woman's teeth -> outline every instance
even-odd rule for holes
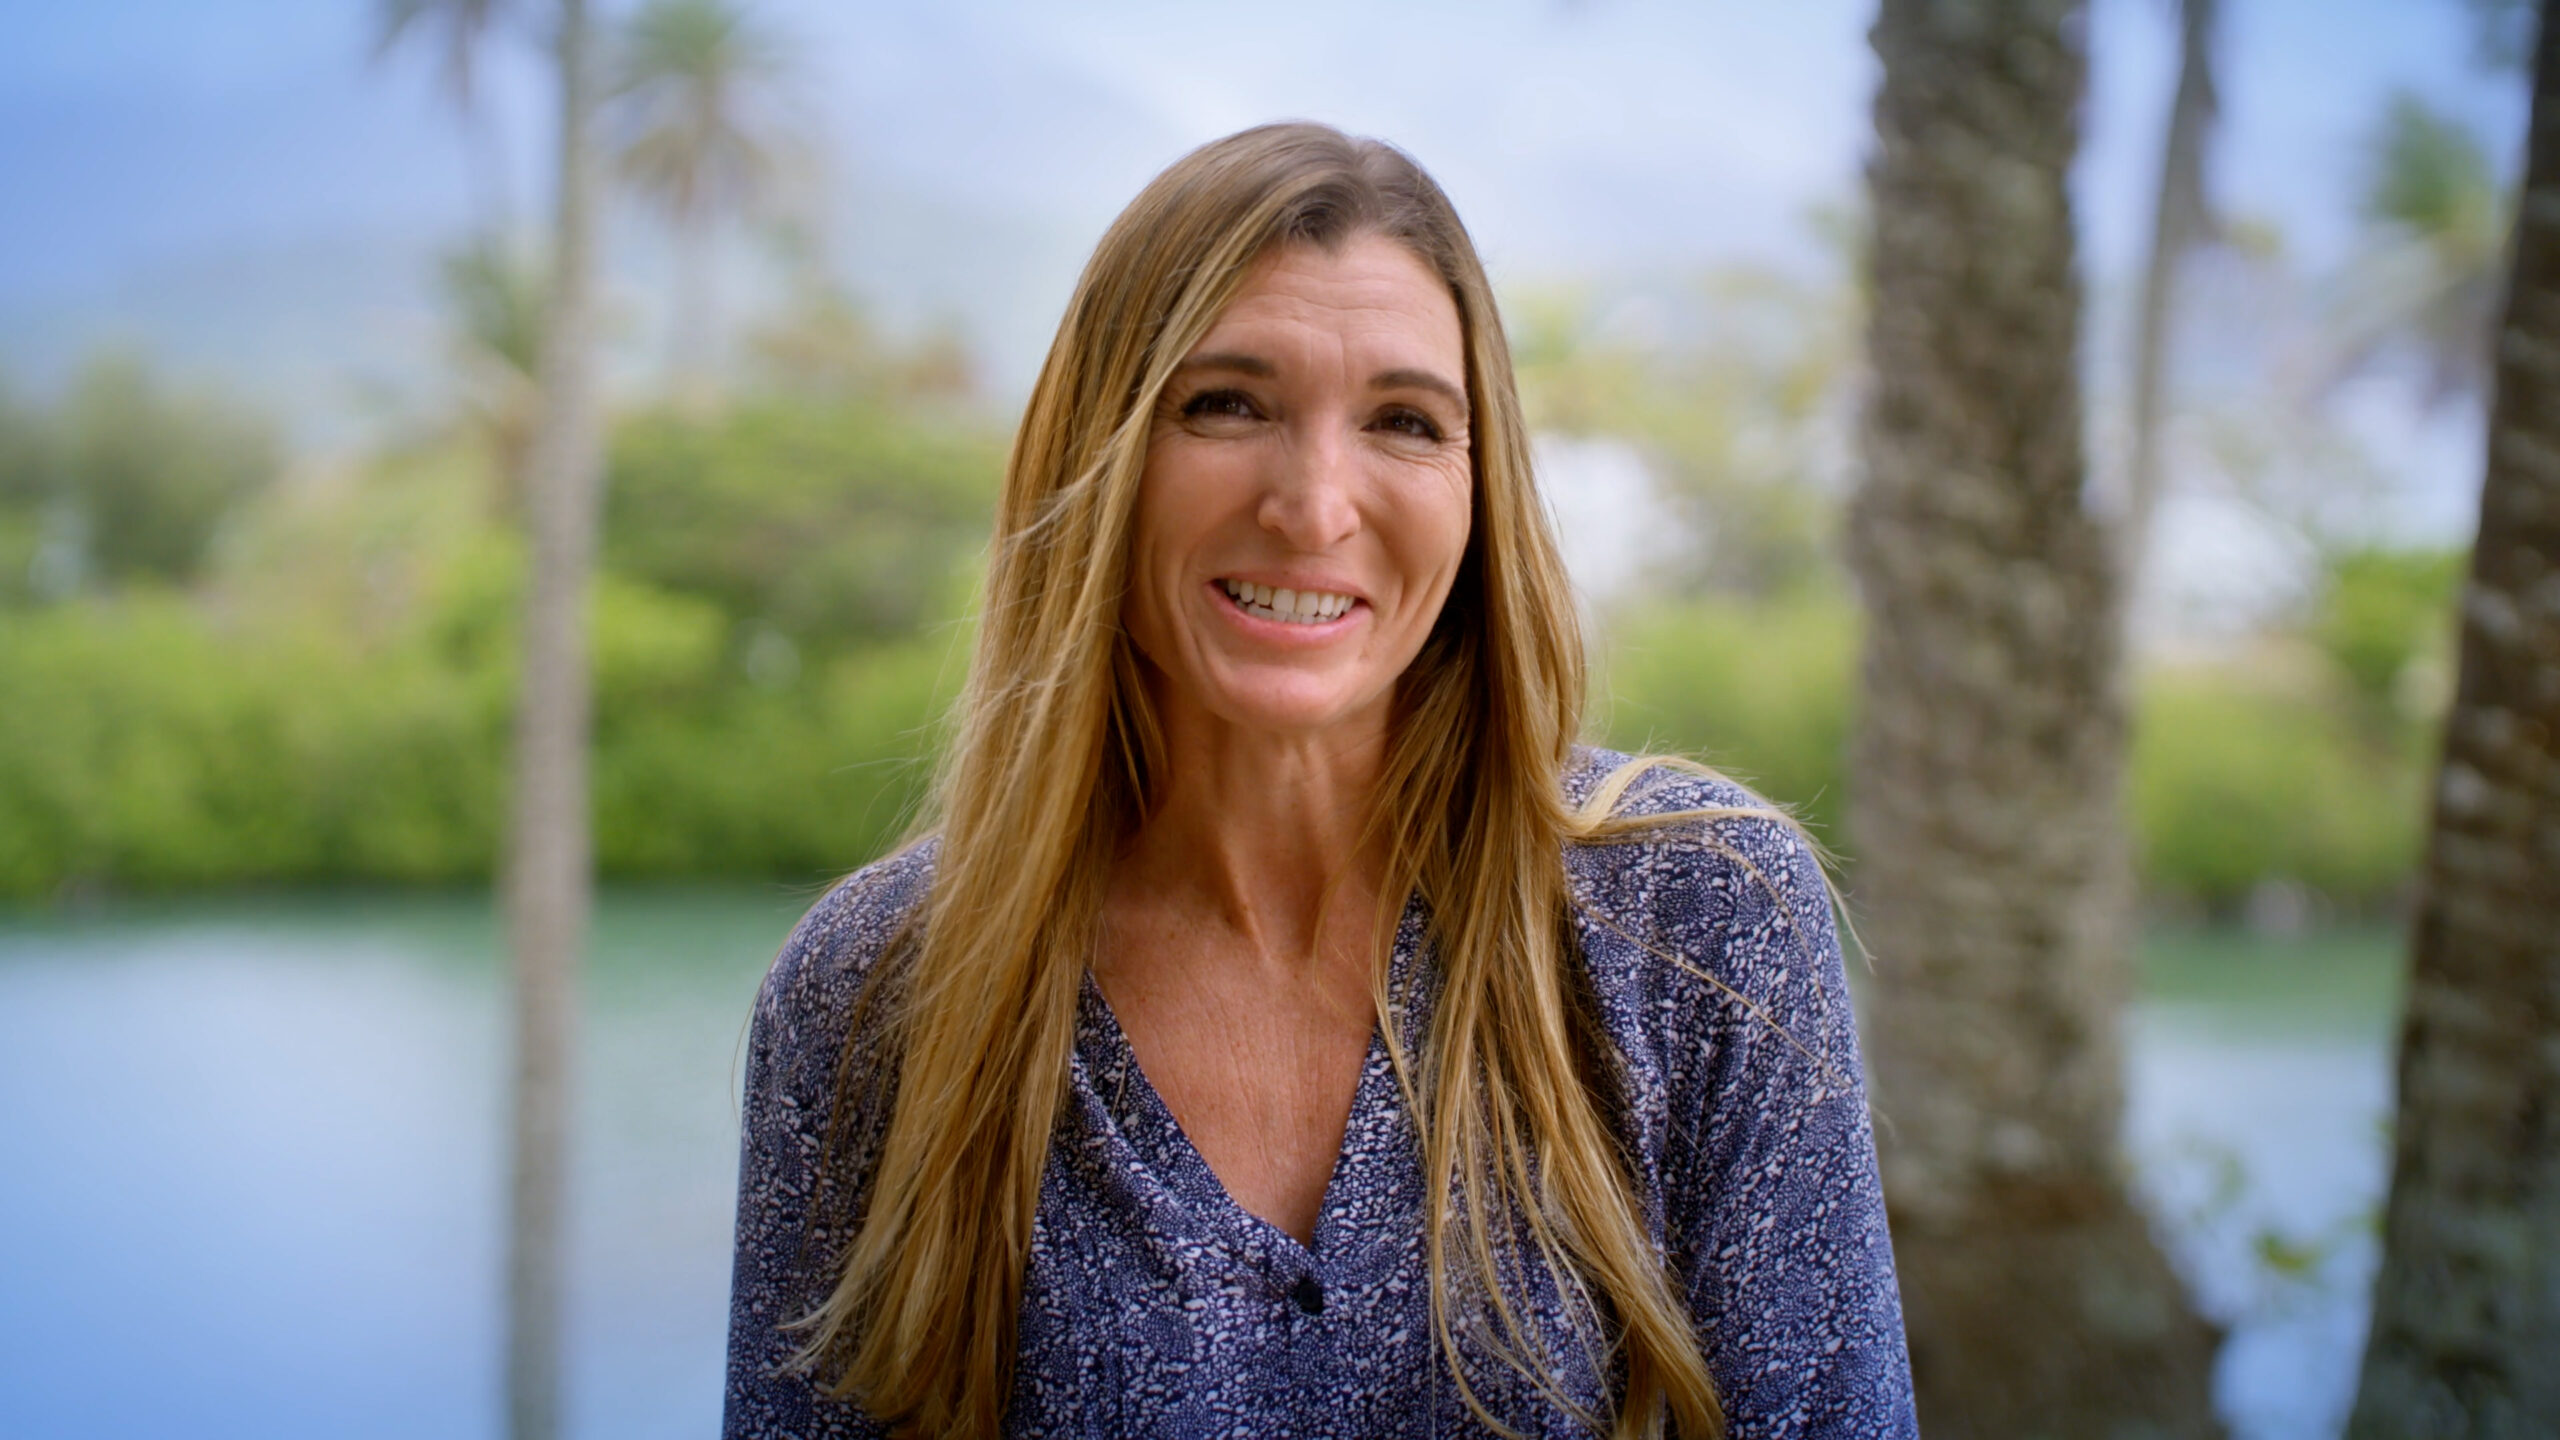
[[[1337,618],[1349,610],[1356,602],[1353,597],[1321,591],[1295,591],[1234,580],[1221,580],[1221,587],[1248,613],[1267,620],[1301,624],[1318,624]]]

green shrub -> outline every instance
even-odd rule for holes
[[[2457,599],[2467,555],[2451,550],[2398,550],[2370,548],[2347,552],[2329,559],[2310,629],[2313,640],[2329,659],[2378,729],[2397,729],[2396,722],[2436,720],[2444,696],[2433,693],[2437,687],[2411,684],[2423,666],[2440,672],[2449,669]]]
[[[85,531],[87,568],[100,582],[185,581],[200,572],[217,529],[237,502],[272,480],[282,460],[275,441],[263,419],[213,396],[176,394],[137,360],[112,356],[99,359],[85,370],[51,420],[50,451],[59,498],[78,515]]]
[[[2147,674],[2138,685],[2128,803],[2143,879],[2150,889],[2220,906],[2235,902],[2264,879],[2295,880],[2353,904],[2387,898],[2412,871],[2422,839],[2427,751],[2424,735],[2376,736],[2347,697],[2318,684],[2284,688],[2234,665]],[[1595,714],[1611,744],[1621,749],[1670,749],[1708,761],[1804,815],[1834,849],[1848,851],[1840,826],[1856,657],[1856,616],[1844,600],[1777,604],[1711,601],[1644,609],[1620,616],[1611,627]]]
[[[915,424],[877,406],[768,400],[704,422],[669,414],[642,417],[617,432],[607,494],[606,551],[609,566],[629,576],[710,599],[735,620],[785,635],[804,648],[880,642],[912,634],[923,624],[952,615],[949,579],[984,544],[1002,457],[998,445],[974,432]]]
[[[625,876],[759,875],[804,879],[851,870],[896,841],[912,817],[933,759],[935,729],[961,667],[942,644],[914,641],[831,661],[806,683],[784,691],[732,685],[697,710],[643,709],[628,713],[598,745],[595,782],[599,864],[607,873]]]
[[[41,897],[82,882],[141,888],[352,881],[459,883],[486,879],[501,841],[524,563],[470,447],[448,442],[392,453],[340,482],[264,490],[231,512],[204,591],[184,596],[128,567],[124,589],[42,606],[24,585],[0,593],[0,896]],[[646,415],[617,429],[604,570],[592,595],[596,704],[593,773],[598,865],[608,877],[823,877],[858,866],[905,830],[931,770],[942,716],[965,665],[964,605],[1000,460],[982,433],[877,407],[762,400],[709,421]],[[2343,560],[2295,653],[2318,681],[2283,688],[2237,666],[2144,676],[2128,788],[2145,882],[2156,890],[2226,904],[2267,878],[2293,879],[2354,901],[2391,893],[2411,870],[2420,840],[2427,725],[2402,704],[2441,639],[2454,568],[2447,556],[2370,556]],[[1857,615],[1847,596],[1809,586],[1769,598],[1660,602],[1612,616],[1596,668],[1591,730],[1623,749],[1675,749],[1714,764],[1802,814],[1838,849],[1856,665]],[[0,405],[0,565],[24,569],[47,513],[54,421]]]
[[[1827,597],[1769,605],[1736,600],[1703,600],[1631,611],[1610,624],[1593,711],[1612,747],[1628,750],[1672,750],[1704,760],[1803,816],[1832,846],[1838,844],[1857,645],[1856,613],[1846,600]]]
[[[2413,870],[2422,838],[2424,769],[2412,756],[2371,745],[2339,707],[2258,684],[2230,671],[2155,673],[2143,684],[2131,766],[2131,807],[2147,882],[2213,903],[2234,902],[2261,880],[2287,878],[2349,900],[2371,900],[2389,893]]]
[[[0,894],[38,898],[73,880],[155,889],[253,882],[470,882],[488,875],[501,832],[514,645],[512,551],[500,546],[449,568],[434,614],[401,641],[367,647],[327,633],[228,629],[179,597],[144,595],[16,613],[0,633]],[[594,597],[598,707],[594,777],[599,867],[609,876],[823,876],[856,867],[903,831],[930,770],[940,719],[964,666],[966,631],[954,627],[757,672],[710,601],[607,576]],[[2144,877],[2154,889],[2227,904],[2265,878],[2290,878],[2353,901],[2388,894],[2410,872],[2421,836],[2423,764],[2370,743],[2342,709],[2216,670],[2153,674],[2142,685],[2129,791]],[[1703,602],[1623,618],[1605,654],[1605,735],[1620,748],[1671,748],[1703,758],[1806,814],[1836,846],[1856,632],[1846,608]]]
[[[38,896],[72,879],[161,888],[278,879],[455,879],[483,869],[494,838],[496,718],[452,677],[406,653],[369,658],[321,637],[226,634],[192,608],[170,597],[130,596],[113,603],[61,606],[16,617],[0,634],[0,673],[13,703],[0,708],[0,892]]]
[[[155,890],[244,883],[471,882],[490,875],[502,827],[513,644],[453,651],[435,643],[452,629],[369,650],[325,636],[229,633],[174,597],[136,597],[20,614],[0,633],[0,892],[38,899],[76,881]],[[608,876],[783,876],[805,880],[853,869],[897,837],[910,813],[957,665],[948,634],[836,656],[781,689],[749,684],[723,653],[724,621],[706,602],[608,578],[595,595],[597,745],[593,761],[599,868]]]

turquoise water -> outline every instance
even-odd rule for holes
[[[494,920],[479,896],[231,900],[117,909],[89,917],[0,919],[0,1431],[9,1437],[495,1437],[504,1037]],[[2130,1145],[2176,1250],[2210,1307],[2233,1326],[2221,1387],[2237,1433],[2257,1440],[2334,1434],[2351,1381],[2373,1248],[2366,1218],[2382,1186],[2392,943],[2383,936],[2278,944],[2205,936],[2154,943],[2150,991],[2133,1027]],[[746,1015],[760,973],[809,895],[778,890],[613,894],[603,904],[586,988],[575,1181],[569,1428],[576,1437],[702,1436],[716,1431],[736,1142],[735,1091]]]
[[[16,1437],[467,1437],[497,1434],[503,1028],[493,920],[481,900],[387,899],[235,903],[0,929],[0,1113],[8,1114],[0,1186],[0,1434]],[[806,897],[736,893],[613,897],[602,910],[588,979],[574,1193],[572,1432],[583,1437],[698,1436],[715,1433],[734,1165],[736,1056],[755,982]]]

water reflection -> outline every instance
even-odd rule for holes
[[[479,900],[404,898],[204,904],[88,920],[0,923],[0,1339],[0,1432],[12,1436],[494,1437],[497,1428],[502,1012],[493,923]],[[2133,1034],[2132,1143],[2181,1256],[2213,1311],[2235,1321],[2221,1388],[2237,1433],[2250,1438],[2334,1434],[2351,1381],[2373,1241],[2361,1224],[2382,1184],[2378,1120],[2387,1102],[2388,941],[2288,953],[2168,954]],[[736,1140],[735,1088],[744,1021],[757,978],[807,896],[764,891],[609,896],[589,977],[576,1169],[570,1426],[578,1437],[700,1436],[716,1429]]]
[[[477,901],[400,901],[224,909],[0,931],[0,1103],[10,1113],[0,1197],[0,1432],[15,1436],[468,1436],[496,1434],[502,1025],[491,921]],[[577,1434],[699,1436],[714,1430],[734,1159],[736,1046],[755,980],[803,899],[759,894],[615,899],[602,917],[589,989],[575,1199],[572,1402]]]
[[[2203,1307],[2231,1328],[2218,1367],[2217,1398],[2236,1440],[2308,1440],[2340,1434],[2352,1396],[2378,1248],[2378,1208],[2387,1181],[2392,1025],[2398,1009],[2398,938],[2375,933],[2254,942],[2230,934],[2172,939],[2153,945],[2152,998],[2136,1017],[2130,1044],[2129,1140],[2145,1190]]]

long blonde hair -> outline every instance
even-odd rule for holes
[[[1422,899],[1442,980],[1420,1055],[1404,1053],[1386,981],[1396,905],[1384,906],[1372,991],[1423,1145],[1433,1330],[1468,1403],[1495,1424],[1463,1377],[1460,1332],[1561,1400],[1516,1300],[1529,1280],[1524,1234],[1591,1356],[1626,1386],[1616,1415],[1587,1417],[1621,1435],[1721,1436],[1723,1418],[1685,1304],[1653,1243],[1607,1108],[1616,1058],[1582,1000],[1563,845],[1619,827],[1566,805],[1559,784],[1579,729],[1585,661],[1566,575],[1531,479],[1529,440],[1490,286],[1465,230],[1437,185],[1400,151],[1314,124],[1252,129],[1193,151],[1155,179],[1113,224],[1085,269],[1029,403],[1007,466],[972,663],[931,815],[939,845],[928,898],[880,979],[887,1047],[866,1075],[843,1070],[836,1109],[895,1075],[842,1275],[808,1324],[804,1362],[905,1434],[995,1436],[1011,1386],[1015,1327],[1043,1169],[1065,1093],[1081,977],[1092,953],[1106,870],[1116,848],[1146,814],[1163,764],[1158,732],[1120,616],[1131,519],[1156,402],[1173,369],[1220,315],[1253,262],[1272,247],[1379,235],[1408,247],[1448,284],[1463,326],[1473,427],[1473,526],[1461,570],[1435,629],[1404,678],[1372,826],[1388,859],[1382,895]]]

